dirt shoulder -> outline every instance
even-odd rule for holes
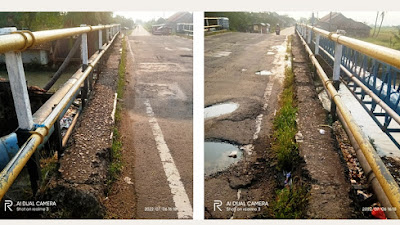
[[[112,143],[110,137],[113,125],[111,114],[113,110],[114,94],[116,91],[116,85],[120,55],[121,39],[117,38],[114,44],[109,51],[109,56],[96,82],[88,104],[84,109],[72,136],[65,151],[62,155],[59,162],[60,166],[58,171],[59,173],[57,177],[51,181],[44,195],[43,199],[51,199],[57,202],[57,209],[46,216],[57,218],[102,218],[105,214],[105,210],[102,202],[105,197],[107,176],[110,159],[110,150]]]
[[[293,68],[295,75],[296,94],[298,103],[298,129],[303,137],[303,142],[299,143],[299,152],[305,163],[304,169],[309,174],[311,181],[311,186],[309,204],[307,210],[308,217],[313,218],[351,218],[354,210],[351,205],[352,202],[349,196],[350,188],[350,183],[346,180],[345,168],[341,160],[332,131],[327,124],[327,112],[323,107],[318,97],[310,71],[308,58],[298,37],[294,36],[292,49],[293,57]]]

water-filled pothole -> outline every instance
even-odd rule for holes
[[[272,75],[272,72],[270,71],[264,70],[260,70],[262,71],[258,71],[254,74],[258,75],[262,75],[264,76],[268,75]]]
[[[242,158],[243,154],[242,150],[240,150],[238,146],[231,144],[223,142],[213,142],[209,141],[211,142],[206,142],[204,147],[205,151],[205,161],[204,168],[206,176],[217,172],[222,171],[234,163],[238,162]]]
[[[207,119],[220,116],[222,115],[231,113],[236,110],[239,106],[239,104],[232,102],[228,102],[226,103],[218,104],[207,107],[206,107],[204,111],[205,115],[204,115],[206,119]]]

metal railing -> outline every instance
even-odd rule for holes
[[[2,199],[26,164],[32,160],[31,158],[43,145],[52,133],[59,128],[59,121],[63,116],[76,98],[80,95],[82,103],[80,110],[88,99],[93,81],[93,73],[94,69],[116,38],[120,31],[120,24],[108,25],[91,26],[81,25],[82,27],[33,32],[25,31],[16,31],[15,28],[0,28],[0,49],[0,53],[5,53],[7,69],[9,74],[10,84],[14,100],[15,109],[17,116],[19,129],[15,132],[1,139],[0,147],[0,151],[9,151],[1,156],[8,155],[11,159],[0,173],[0,200]],[[59,39],[76,35],[80,35],[81,41],[81,51],[82,67],[44,104],[32,115],[26,84],[25,75],[20,52],[39,44]],[[88,48],[87,33],[96,31],[99,31],[97,51],[89,58],[88,55]],[[34,193],[37,189],[37,171],[32,171],[36,168],[30,168],[31,183]],[[103,40],[103,30],[106,30],[104,42]],[[23,140],[21,146],[17,145]]]
[[[392,133],[399,133],[400,115],[400,51],[376,45],[351,38],[335,33],[325,31],[315,27],[305,25],[303,26],[298,26],[299,33],[303,35],[310,46],[314,46],[314,51],[316,55],[320,55],[324,60],[334,68],[334,80],[340,80],[344,83],[383,132],[385,132],[395,145],[400,149],[400,143],[393,137]],[[396,124],[390,124],[394,120]],[[337,61],[341,63],[334,63]]]
[[[358,145],[369,166],[372,170],[374,175],[378,181],[380,186],[379,188],[383,190],[384,194],[391,206],[396,208],[396,214],[400,219],[400,188],[369,141],[355,121],[352,115],[343,102],[337,90],[340,82],[340,74],[341,70],[361,88],[369,87],[364,84],[363,80],[358,80],[357,76],[350,71],[346,71],[346,66],[341,64],[346,57],[342,55],[343,45],[353,50],[372,57],[376,56],[375,60],[381,60],[385,63],[393,67],[399,68],[400,64],[400,52],[354,39],[338,34],[329,32],[307,25],[297,25],[296,30],[301,39],[320,78],[327,92],[333,103],[331,108],[331,112],[338,110],[338,113],[343,120],[345,126]],[[315,56],[320,54],[320,50],[325,54],[329,55],[329,59],[333,62],[333,75],[330,80]],[[363,89],[366,94],[370,94],[372,99],[382,106],[388,108],[386,114],[395,113],[391,115],[397,122],[398,116],[396,112],[389,112],[391,108],[385,105],[385,101],[380,98],[373,90],[367,89]],[[314,53],[311,49],[313,31],[315,40]],[[324,47],[321,46],[321,38],[326,38],[322,42],[329,40],[333,42],[322,43]]]

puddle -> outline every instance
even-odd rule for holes
[[[231,165],[239,161],[243,157],[243,153],[238,146],[223,142],[205,142],[204,148],[205,150],[205,161],[204,168],[206,177],[211,174],[215,173],[219,171],[222,171]],[[236,152],[237,157],[228,157],[234,152]]]
[[[272,72],[270,71],[264,70],[260,70],[262,71],[258,71],[254,74],[259,75],[264,75],[262,76],[268,75],[272,75]]]
[[[227,102],[227,103],[218,104],[207,107],[204,110],[205,115],[204,115],[206,120],[207,119],[220,116],[222,115],[231,113],[236,110],[239,106],[239,104],[231,102]]]

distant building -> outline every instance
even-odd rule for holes
[[[344,30],[347,36],[366,37],[368,37],[370,33],[371,27],[365,24],[346,17],[342,14],[337,12],[332,12],[318,20],[316,26],[320,28],[331,32],[335,32],[338,30]]]
[[[165,25],[169,27],[171,27],[173,32],[179,32],[182,28],[182,24],[184,24],[185,28],[190,28],[194,27],[189,25],[193,23],[193,17],[192,13],[188,12],[177,12],[171,16],[165,21]]]
[[[250,32],[253,33],[257,33],[266,34],[270,32],[270,24],[266,23],[255,23],[251,25],[250,26]]]
[[[204,20],[204,27],[205,31],[221,30],[226,29],[224,30],[229,30],[229,18],[225,17],[205,17]]]
[[[172,28],[164,24],[159,24],[155,25],[152,25],[152,34],[155,35],[170,35],[172,31]]]

